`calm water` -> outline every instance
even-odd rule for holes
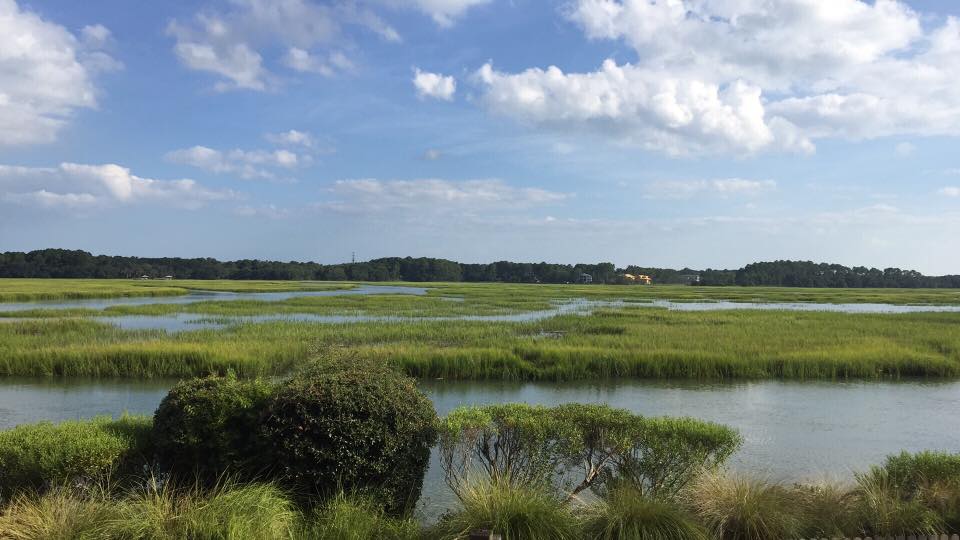
[[[770,381],[718,384],[651,382],[553,384],[475,383],[432,381],[421,384],[441,415],[459,405],[518,401],[549,405],[567,402],[606,403],[647,415],[684,415],[714,421],[738,428],[745,440],[742,448],[732,461],[736,468],[787,480],[815,480],[827,477],[848,477],[853,470],[861,470],[900,450],[916,451],[925,449],[960,452],[960,382],[812,382],[808,383]],[[0,384],[0,430],[34,421],[84,418],[100,414],[153,413],[172,381],[64,381],[28,379],[1,379]],[[424,513],[430,518],[452,503],[436,461],[432,462],[425,484]]]

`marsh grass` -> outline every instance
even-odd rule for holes
[[[207,280],[65,279],[0,278],[0,302],[22,302],[40,300],[61,300],[124,297],[161,296],[173,296],[186,294],[191,290],[205,290],[229,292],[317,291],[342,289],[354,287],[355,283],[339,282],[261,281]]]
[[[349,496],[341,493],[330,500],[314,513],[313,520],[302,529],[301,537],[317,540],[366,540],[371,539],[394,540],[415,540],[421,538],[421,529],[419,524],[411,518],[398,518],[385,515],[380,505],[362,496]]]
[[[413,376],[426,378],[512,380],[565,380],[619,378],[657,378],[718,379],[747,378],[820,379],[926,377],[955,377],[960,375],[960,313],[863,314],[769,311],[680,312],[649,308],[600,309],[591,316],[567,315],[530,323],[459,321],[422,321],[331,324],[284,321],[239,324],[222,329],[207,329],[169,334],[162,331],[125,331],[107,324],[81,319],[14,321],[0,324],[0,375],[67,376],[179,377],[233,371],[242,376],[281,375],[304,360],[316,346],[348,346],[360,355],[392,363]]]

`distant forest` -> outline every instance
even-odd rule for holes
[[[222,262],[211,258],[150,258],[95,255],[79,250],[45,249],[28,252],[8,252],[0,254],[0,277],[41,278],[136,278],[144,275],[154,278],[169,276],[180,279],[409,281],[414,282],[442,281],[534,283],[572,283],[580,281],[582,274],[590,274],[594,283],[623,283],[623,273],[650,275],[655,283],[674,284],[811,287],[944,288],[960,288],[960,275],[925,276],[916,271],[894,268],[880,269],[798,261],[755,262],[737,270],[716,270],[672,269],[631,266],[617,269],[613,263],[584,264],[520,263],[503,261],[486,264],[469,264],[434,258],[389,257],[362,262],[326,265],[313,262],[243,260]]]

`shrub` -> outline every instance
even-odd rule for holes
[[[415,540],[421,537],[420,528],[416,521],[409,519],[397,519],[385,515],[375,502],[363,497],[349,497],[341,493],[329,500],[315,515],[314,523],[301,535],[304,539],[327,540],[367,540],[371,539],[394,540]]]
[[[632,489],[617,489],[610,492],[606,498],[588,507],[585,513],[583,527],[583,537],[590,540],[707,540],[706,531],[690,516],[674,504],[644,496]]]
[[[740,446],[741,438],[735,430],[718,424],[687,418],[648,418],[638,423],[626,451],[614,456],[614,466],[609,469],[605,483],[611,486],[625,485],[648,497],[673,498],[702,472],[715,469],[724,463]]]
[[[385,366],[354,358],[335,358],[315,363],[280,386],[267,403],[261,429],[275,462],[274,473],[290,486],[308,497],[333,495],[333,490],[345,490],[354,493],[362,492],[379,501],[391,512],[400,512],[412,508],[419,496],[431,449],[436,439],[437,416],[429,399],[417,389],[415,381]]]
[[[100,417],[83,421],[68,421],[57,424],[46,422],[19,426],[0,433],[0,492],[8,494],[23,489],[34,489],[81,480],[90,480],[114,473],[125,473],[143,465],[152,451],[150,444],[151,420],[144,417],[124,416],[115,420],[109,417]]]
[[[581,538],[577,520],[568,505],[548,491],[531,487],[511,485],[505,482],[478,481],[465,485],[460,495],[461,508],[445,516],[432,532],[439,538],[447,539],[464,538],[472,531],[486,529],[501,534],[504,540],[559,540]]]
[[[711,469],[723,463],[739,446],[740,438],[735,431],[720,425],[684,418],[648,419],[625,410],[602,405],[572,404],[549,408],[520,404],[499,404],[476,407],[461,407],[452,411],[442,422],[439,452],[446,480],[455,493],[479,475],[493,482],[507,482],[516,486],[549,486],[568,490],[570,500],[587,487],[602,495],[607,483],[613,488],[625,487],[650,497],[672,497],[704,469]]]
[[[689,488],[689,501],[694,512],[712,535],[719,540],[762,540],[799,537],[801,525],[795,501],[787,490],[780,485],[740,476],[732,476],[719,471],[701,475]]]
[[[494,483],[525,487],[549,484],[564,458],[561,448],[563,438],[553,409],[525,404],[498,404],[485,406],[457,407],[442,420],[439,438],[439,452],[448,485],[457,495],[473,482],[483,480]]]
[[[181,382],[174,386],[160,404],[155,414],[153,432],[157,453],[162,465],[176,472],[193,472],[208,480],[217,478],[226,471],[236,473],[254,467],[260,445],[257,437],[259,416],[272,387],[263,381],[242,381],[230,376],[200,378]]]

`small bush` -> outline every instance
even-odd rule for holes
[[[504,540],[560,540],[581,538],[578,522],[568,505],[552,494],[541,489],[511,485],[505,482],[495,483],[485,481],[472,483],[464,488],[460,497],[461,508],[443,518],[433,531],[435,536],[445,539],[465,538],[471,531],[486,529],[501,534]]]
[[[706,532],[693,518],[674,504],[643,496],[638,491],[627,489],[618,489],[610,492],[607,498],[589,506],[585,513],[583,527],[583,537],[589,540],[707,540]]]
[[[114,473],[125,473],[142,466],[153,452],[150,443],[151,420],[145,417],[125,416],[115,420],[109,417],[98,417],[91,420],[62,422],[58,424],[47,422],[19,426],[0,433],[0,494],[10,495],[17,490],[41,488],[81,480],[91,480]]]
[[[310,498],[332,496],[335,490],[363,493],[384,504],[390,513],[399,513],[412,508],[419,496],[431,448],[436,439],[437,417],[430,400],[417,389],[415,381],[385,366],[354,358],[335,358],[318,361],[280,386],[267,403],[261,430],[275,464],[274,472],[289,486]]]
[[[313,522],[301,536],[305,539],[318,540],[367,540],[371,539],[388,540],[415,540],[421,537],[420,527],[415,520],[393,518],[385,515],[377,503],[362,497],[349,497],[341,493],[329,500],[316,514]]]
[[[779,485],[739,476],[733,476],[720,472],[713,472],[701,476],[689,489],[689,499],[692,509],[714,538],[721,540],[767,540],[799,537],[801,523],[796,501],[785,488]]]
[[[181,382],[174,386],[160,404],[155,414],[153,433],[158,456],[163,466],[179,473],[195,473],[207,480],[215,479],[228,470],[233,474],[256,467],[255,462],[261,446],[257,437],[259,416],[272,387],[263,381],[241,381],[231,376],[200,378]]]

